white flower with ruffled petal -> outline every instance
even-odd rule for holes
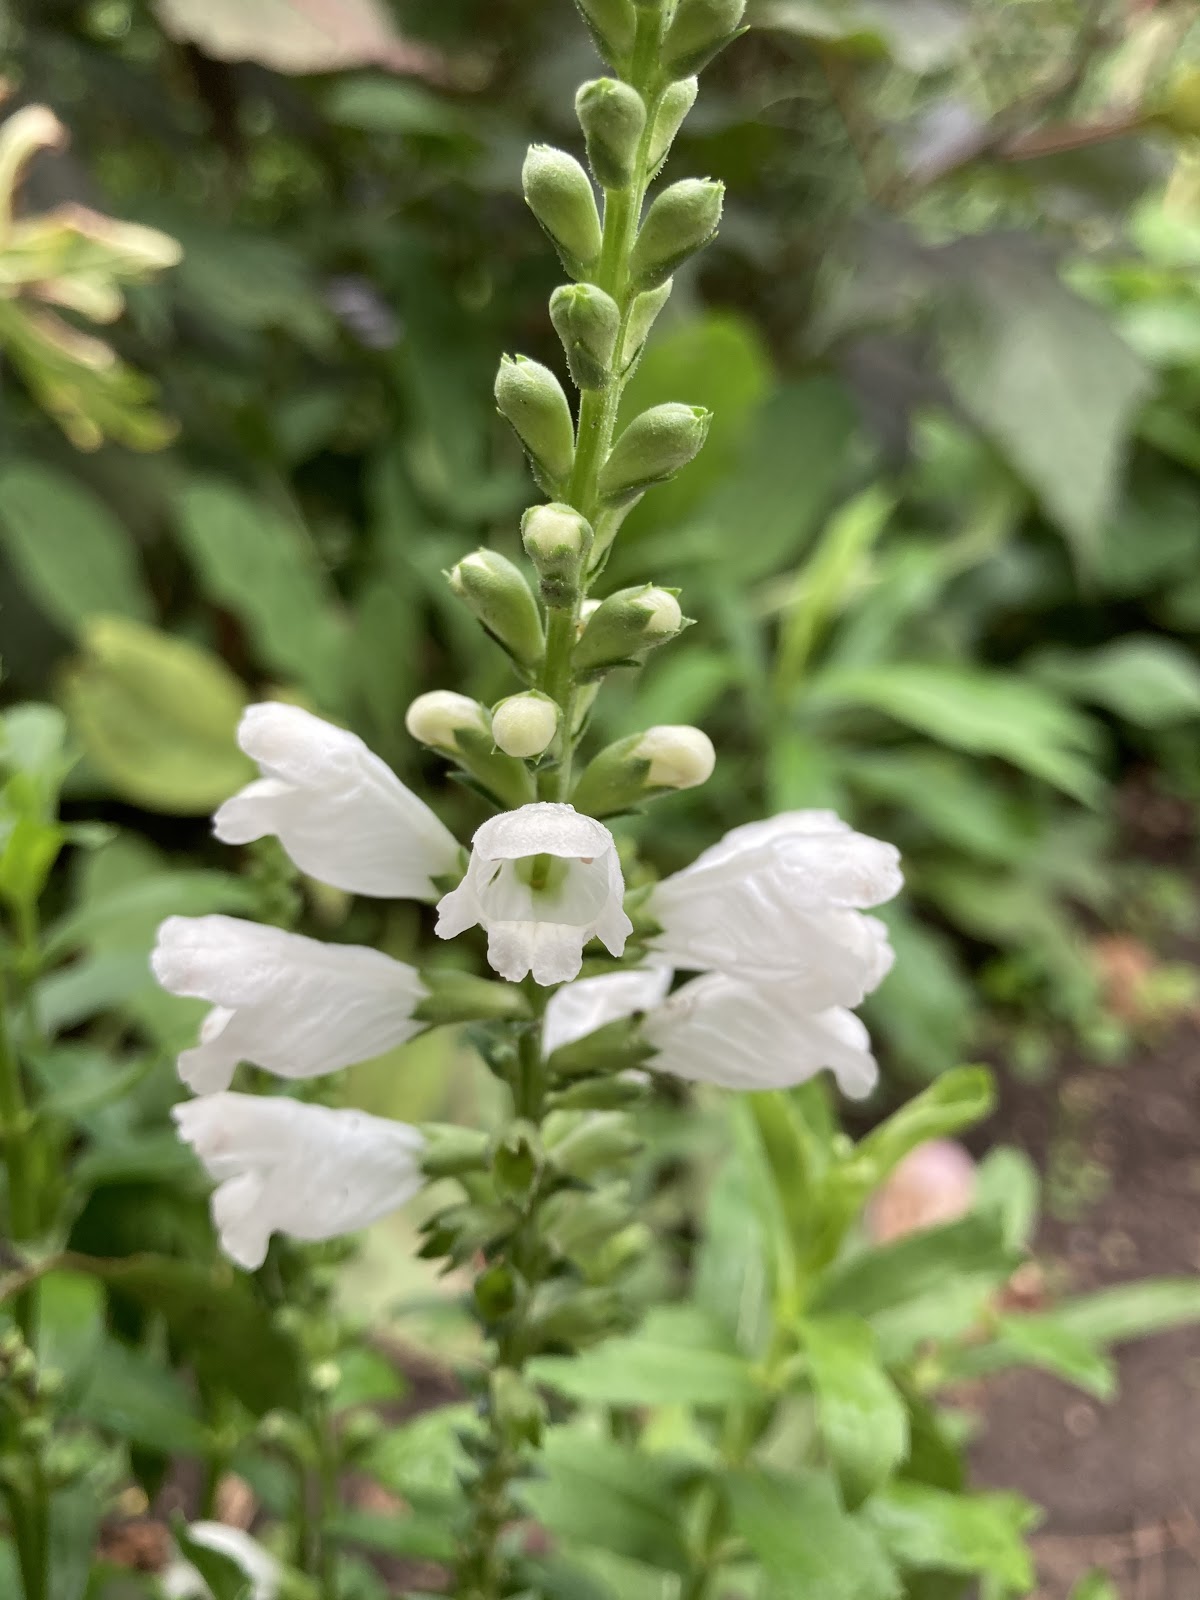
[[[244,1600],[276,1600],[280,1588],[281,1568],[276,1558],[246,1532],[218,1522],[201,1521],[189,1525],[187,1533],[193,1543],[227,1558],[239,1568],[248,1581]],[[212,1600],[212,1591],[196,1567],[177,1553],[157,1581],[166,1600]]]
[[[556,990],[547,1004],[543,1024],[542,1047],[546,1055],[583,1038],[609,1023],[652,1009],[664,999],[672,982],[672,970],[665,966],[635,968],[578,980]]]
[[[240,747],[259,764],[262,775],[221,805],[214,817],[214,832],[224,843],[241,844],[275,834],[295,864],[308,875],[345,891],[378,897],[432,900],[436,895],[433,878],[459,872],[459,845],[447,828],[357,736],[294,706],[269,701],[246,708],[237,732]]]
[[[476,831],[468,872],[460,885],[439,901],[436,934],[449,939],[478,924],[488,931],[488,961],[504,978],[517,983],[530,971],[538,984],[549,985],[573,979],[581,969],[583,945],[595,935],[613,955],[621,955],[632,925],[623,910],[624,881],[612,836],[604,825],[563,803],[537,802],[491,818]]]
[[[730,1089],[755,1090],[783,1088],[804,1082],[826,1067],[832,1070],[843,1093],[856,1098],[869,1094],[878,1076],[865,1025],[851,1012],[837,1007],[813,1012],[789,985],[758,985],[711,972],[689,982],[645,1018],[641,1032],[658,1053],[646,1064],[653,1070]]]
[[[262,1265],[273,1231],[308,1241],[329,1239],[361,1229],[404,1204],[423,1186],[421,1158],[426,1142],[417,1128],[354,1110],[335,1110],[282,1097],[261,1097],[224,1091],[180,1104],[172,1111],[180,1133],[219,1184],[212,1197],[212,1215],[227,1256],[249,1271]]]
[[[657,884],[647,908],[663,931],[651,942],[662,957],[683,970],[718,971],[764,983],[786,982],[795,1000],[812,1010],[855,1005],[889,972],[893,957],[883,923],[860,912],[893,897],[903,885],[898,853],[892,845],[857,833],[830,811],[796,811],[734,829],[687,868]]]
[[[413,1019],[413,1011],[427,992],[415,969],[370,948],[323,943],[279,929],[221,915],[169,918],[161,925],[151,963],[156,979],[171,993],[208,1000],[214,1006],[201,1025],[200,1044],[179,1054],[178,1075],[195,1093],[204,1094],[228,1088],[238,1063],[244,1060],[285,1078],[308,1078],[377,1056],[414,1036],[423,1025]]]

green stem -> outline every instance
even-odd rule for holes
[[[594,282],[614,299],[621,313],[615,349],[620,363],[636,293],[630,282],[629,264],[650,179],[649,154],[661,98],[668,84],[658,67],[661,16],[653,7],[640,7],[628,80],[642,95],[648,114],[636,155],[633,175],[627,188],[605,191],[602,247]],[[570,659],[577,636],[581,604],[589,586],[586,576],[571,605],[550,612],[541,688],[559,704],[562,713],[561,756],[558,765],[539,775],[538,794],[544,800],[566,800],[570,792],[577,737],[575,728],[577,689]],[[627,374],[617,372],[603,388],[583,391],[579,407],[575,458],[566,497],[569,503],[594,525],[600,511],[598,476],[611,448]]]
[[[7,1176],[9,1221],[13,1242],[27,1242],[36,1236],[38,1222],[35,1169],[31,1144],[32,1118],[27,1104],[19,1061],[12,1041],[6,985],[0,976],[0,1134],[3,1140]],[[31,1289],[18,1296],[15,1315],[26,1342],[32,1346],[35,1336],[35,1303]]]

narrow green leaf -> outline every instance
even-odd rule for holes
[[[1099,1291],[1094,1294],[1061,1303],[1052,1314],[1058,1326],[1098,1345],[1117,1344],[1176,1327],[1200,1321],[1200,1280],[1192,1278],[1148,1279]]]
[[[1101,1400],[1107,1401],[1115,1395],[1117,1383],[1114,1365],[1096,1349],[1094,1344],[1069,1327],[1061,1326],[1052,1313],[999,1318],[988,1342],[967,1347],[951,1359],[955,1376],[981,1376],[1015,1366],[1028,1366],[1049,1372]]]
[[[844,1313],[869,1317],[942,1290],[958,1279],[980,1277],[1000,1284],[1017,1265],[1019,1257],[1008,1247],[995,1220],[988,1217],[972,1215],[944,1226],[925,1229],[889,1244],[861,1250],[832,1266],[819,1280],[812,1302],[813,1312]]]

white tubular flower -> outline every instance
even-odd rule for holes
[[[829,811],[796,811],[735,828],[688,867],[657,885],[647,908],[663,931],[652,943],[662,956],[681,969],[721,971],[758,982],[786,982],[793,996],[812,1009],[856,1005],[889,971],[893,958],[884,924],[859,912],[892,898],[902,885],[898,851],[891,845],[856,832]]]
[[[181,1135],[219,1184],[212,1197],[212,1213],[225,1253],[241,1267],[252,1271],[264,1261],[271,1233],[278,1231],[306,1241],[320,1241],[359,1230],[407,1202],[425,1181],[420,1164],[425,1142],[417,1128],[354,1110],[334,1110],[289,1099],[221,1092],[177,1105],[172,1112]]]
[[[546,1008],[543,1026],[543,1051],[548,1056],[558,1049],[585,1037],[608,1023],[654,1008],[664,999],[671,985],[672,973],[668,966],[656,966],[605,974],[564,985],[550,999]]]
[[[624,883],[612,836],[604,825],[562,803],[537,802],[489,819],[476,832],[468,871],[461,884],[439,902],[436,934],[449,939],[479,924],[488,931],[488,961],[507,981],[518,982],[530,971],[538,984],[549,985],[576,978],[581,966],[583,945],[596,935],[613,955],[620,956],[633,927],[623,910]]]
[[[214,1004],[201,1027],[200,1044],[179,1054],[178,1075],[197,1095],[227,1089],[239,1061],[247,1061],[285,1078],[308,1078],[374,1057],[414,1036],[421,1028],[411,1013],[427,992],[414,968],[366,947],[330,945],[271,927],[219,914],[192,918],[171,916],[161,926],[150,964],[159,983],[171,993],[204,999]]]
[[[878,1076],[866,1028],[853,1013],[837,1007],[813,1013],[788,985],[759,986],[712,972],[691,981],[647,1016],[641,1031],[659,1053],[648,1062],[650,1069],[730,1089],[759,1090],[789,1087],[809,1079],[824,1068],[831,1068],[843,1093],[856,1099],[868,1095]]]
[[[240,1529],[217,1522],[200,1521],[188,1526],[188,1535],[195,1544],[229,1558],[242,1572],[248,1581],[245,1600],[275,1600],[279,1593],[281,1570],[278,1561],[252,1537]],[[197,1569],[177,1552],[158,1580],[166,1600],[212,1600],[211,1590]]]
[[[375,897],[434,899],[433,878],[458,870],[459,850],[453,835],[358,737],[297,707],[269,701],[246,708],[237,733],[240,747],[259,764],[263,775],[223,803],[213,819],[216,836],[225,843],[242,844],[274,833],[299,869],[334,887]]]

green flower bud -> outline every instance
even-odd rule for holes
[[[568,153],[549,146],[535,145],[528,149],[522,172],[522,183],[525,199],[536,219],[551,239],[570,273],[578,276],[599,258],[602,242],[602,230],[592,183],[582,165]]]
[[[529,1006],[519,986],[493,981],[457,970],[432,968],[421,971],[421,981],[426,993],[413,1009],[413,1019],[430,1026],[486,1020],[523,1020],[529,1016]]]
[[[503,1196],[521,1200],[533,1186],[542,1164],[541,1142],[537,1128],[531,1123],[519,1121],[509,1127],[497,1142],[493,1150],[492,1167],[498,1191]]]
[[[570,799],[577,809],[600,819],[627,810],[653,796],[696,786],[710,778],[715,764],[715,752],[710,739],[700,730],[690,726],[662,725],[615,742],[600,752],[584,771]]]
[[[484,1321],[489,1323],[502,1320],[515,1310],[518,1300],[518,1285],[512,1269],[504,1261],[495,1261],[476,1278],[473,1293],[476,1306]]]
[[[698,92],[698,79],[693,75],[670,85],[661,98],[653,127],[648,153],[648,161],[652,173],[657,171],[665,159],[684,120],[694,105]]]
[[[492,1372],[489,1381],[492,1414],[497,1420],[506,1443],[515,1450],[525,1443],[536,1447],[540,1442],[546,1418],[545,1405],[534,1389],[516,1372],[510,1368],[502,1367]]]
[[[639,354],[659,313],[669,299],[673,286],[673,280],[669,278],[657,288],[638,294],[633,302],[627,323],[623,346],[619,358],[623,372]]]
[[[596,179],[605,189],[622,189],[631,181],[639,144],[645,126],[646,108],[641,96],[632,86],[615,79],[602,78],[585,83],[577,90],[575,109],[585,137],[589,164]]]
[[[586,22],[600,52],[611,64],[616,65],[632,52],[636,27],[636,18],[631,0],[576,0],[577,5]]]
[[[549,308],[551,320],[562,342],[573,380],[579,389],[599,389],[606,386],[612,375],[613,358],[620,325],[620,309],[610,295],[592,284],[561,285],[551,296]]]
[[[678,266],[711,240],[716,231],[721,215],[724,187],[721,183],[706,179],[684,179],[668,187],[657,196],[643,220],[631,257],[631,278],[640,289],[652,288],[664,282]]]
[[[406,729],[417,742],[450,755],[458,754],[461,748],[460,737],[474,735],[490,741],[491,733],[488,715],[484,707],[469,697],[449,690],[434,690],[419,696],[409,705],[405,718]]]
[[[534,473],[542,487],[552,494],[564,487],[570,476],[574,458],[574,428],[567,398],[559,381],[549,369],[523,356],[505,357],[501,361],[494,387],[495,398],[500,412],[509,422],[527,450]]]
[[[653,1055],[653,1049],[639,1038],[636,1019],[622,1018],[594,1030],[584,1037],[560,1047],[550,1058],[551,1074],[556,1079],[590,1079],[596,1076],[611,1077],[620,1072],[639,1067]]]
[[[577,1350],[602,1339],[628,1323],[628,1310],[617,1293],[609,1288],[579,1287],[571,1280],[559,1279],[540,1285],[532,1297],[527,1326],[540,1345]]]
[[[508,1233],[516,1218],[510,1207],[462,1203],[445,1208],[424,1224],[424,1241],[417,1253],[422,1259],[436,1259],[445,1255],[455,1266],[466,1262],[478,1251],[490,1246]]]
[[[593,676],[618,665],[635,663],[645,652],[677,635],[685,624],[675,593],[652,585],[625,588],[607,597],[590,620],[574,649],[573,660],[576,672]]]
[[[538,1213],[542,1234],[558,1254],[569,1257],[576,1253],[594,1248],[629,1224],[630,1216],[629,1194],[624,1185],[615,1184],[586,1194],[574,1189],[557,1191],[543,1205]]]
[[[617,502],[631,498],[653,484],[664,481],[692,460],[703,446],[711,415],[706,409],[668,402],[649,409],[633,419],[618,438],[599,475],[599,492],[606,501]]]
[[[558,607],[570,605],[578,591],[584,567],[592,546],[593,534],[590,524],[572,507],[562,502],[530,507],[523,516],[521,532],[525,550],[539,574],[542,599],[549,606]]]
[[[520,759],[531,759],[543,755],[557,736],[560,711],[557,703],[546,694],[531,690],[512,695],[499,703],[493,711],[492,730],[496,744],[505,754]]]
[[[422,1171],[431,1179],[461,1175],[486,1170],[489,1158],[488,1137],[482,1131],[449,1124],[423,1124],[421,1131],[427,1142],[421,1159]],[[497,989],[503,985],[488,985]],[[477,984],[486,981],[476,979]]]
[[[546,1119],[545,1132],[548,1157],[558,1171],[569,1177],[586,1179],[610,1167],[622,1165],[640,1148],[640,1140],[628,1115],[617,1111],[602,1112],[554,1112]]]
[[[533,666],[540,661],[544,647],[542,624],[536,601],[523,575],[514,564],[495,551],[481,549],[460,560],[448,575],[451,590],[463,600],[486,629],[516,661],[525,666]]]
[[[646,1094],[645,1083],[632,1077],[601,1077],[585,1079],[560,1091],[552,1092],[547,1098],[546,1105],[549,1110],[614,1110],[627,1108],[644,1099]]]
[[[679,0],[661,47],[661,60],[672,77],[680,78],[700,71],[735,35],[745,9],[746,0]]]

